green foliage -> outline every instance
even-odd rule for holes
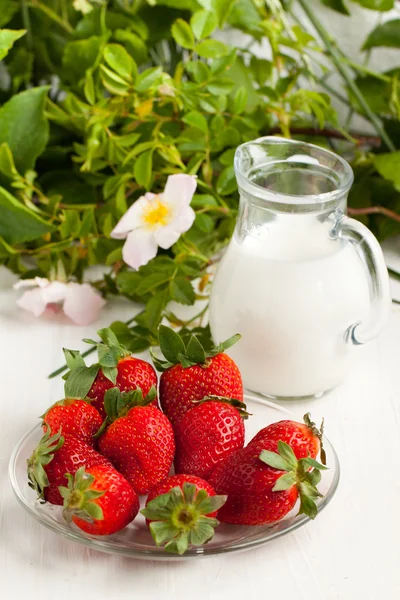
[[[61,269],[68,279],[82,281],[88,267],[105,264],[105,275],[93,283],[104,296],[122,295],[143,306],[143,310],[129,325],[116,321],[110,328],[130,352],[139,352],[157,343],[157,328],[163,316],[180,328],[186,348],[191,327],[207,352],[211,348],[209,330],[200,325],[205,309],[185,322],[172,313],[171,301],[188,306],[208,298],[211,263],[232,235],[238,208],[238,196],[232,158],[238,144],[274,132],[327,144],[326,139],[314,135],[325,129],[344,139],[336,149],[352,156],[356,179],[350,198],[351,206],[360,209],[378,205],[399,213],[398,152],[390,153],[384,144],[360,148],[358,142],[344,134],[321,80],[326,73],[327,48],[291,18],[291,2],[234,0],[153,0],[149,2],[58,2],[51,0],[29,3],[0,0],[0,32],[0,58],[5,76],[0,88],[0,262],[20,275],[27,273],[27,257],[34,272],[50,278]],[[168,176],[175,173],[197,175],[197,189],[191,205],[197,214],[193,226],[168,250],[159,249],[157,257],[135,272],[123,262],[123,240],[111,239],[111,231],[130,206],[147,191],[162,193]],[[379,117],[394,145],[400,152],[399,71],[376,73],[354,65],[354,82],[368,105]],[[363,48],[398,47],[398,20],[379,25],[369,36]],[[400,229],[398,222],[389,221],[379,213],[360,216],[381,239]],[[225,28],[248,35],[250,42],[244,49],[229,45],[220,34]],[[367,117],[353,86],[340,90],[349,106]],[[321,0],[324,4],[346,16],[354,3],[350,0]],[[359,0],[359,5],[383,11],[392,8],[393,0]],[[255,49],[262,40],[267,42],[270,53],[261,59]],[[71,379],[68,385],[72,388],[78,384]]]

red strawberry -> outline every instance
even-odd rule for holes
[[[69,522],[73,521],[78,527],[87,533],[94,535],[110,535],[126,527],[136,516],[140,507],[138,497],[126,479],[111,466],[105,465],[99,465],[86,468],[81,466],[73,476],[67,473],[68,487],[60,486],[60,492],[64,499],[63,517]]]
[[[105,417],[104,398],[106,391],[116,386],[124,393],[138,388],[142,390],[144,397],[148,394],[152,386],[157,386],[157,375],[151,363],[132,357],[130,351],[120,344],[117,338],[111,329],[105,328],[97,332],[103,343],[98,343],[91,340],[83,340],[97,346],[98,356],[98,363],[87,367],[79,352],[70,350],[64,350],[69,371],[66,375],[65,392],[66,397],[83,398],[87,397],[93,400],[92,404],[99,412],[103,418]],[[157,400],[153,399],[156,406]]]
[[[319,430],[311,420],[309,412],[304,417],[304,424],[289,420],[284,420],[271,424],[259,431],[249,444],[256,443],[260,441],[273,440],[277,442],[280,440],[287,443],[292,449],[297,459],[306,458],[308,455],[315,459],[321,451],[321,460],[322,464],[326,464],[326,456],[322,445],[323,427],[323,421]]]
[[[116,367],[117,371],[116,379],[114,383],[100,369],[87,395],[93,402],[93,406],[96,407],[103,417],[105,416],[104,403],[104,396],[106,391],[116,386],[123,392],[128,392],[138,388],[142,390],[144,397],[148,394],[152,386],[157,386],[157,376],[155,371],[151,364],[145,361],[132,356],[128,356],[119,360]],[[157,400],[155,399],[155,403],[157,406]]]
[[[59,485],[67,485],[66,473],[74,474],[81,466],[112,465],[108,460],[83,441],[70,435],[61,436],[59,432],[51,436],[49,431],[47,431],[32,454],[28,462],[28,477],[30,487],[36,490],[39,499],[45,500],[53,504],[62,505],[63,501],[58,489]]]
[[[219,508],[226,502],[226,496],[216,496],[214,490],[207,482],[196,476],[183,474],[173,476],[163,481],[150,491],[145,508],[141,512],[146,518],[153,538],[157,546],[163,545],[166,551],[172,553],[183,554],[189,545],[200,546],[208,542],[214,536],[214,528],[219,524],[215,517]]]
[[[228,397],[243,400],[243,387],[240,372],[234,361],[223,352],[236,342],[241,336],[234,336],[222,344],[206,352],[196,337],[192,336],[186,347],[180,336],[170,328],[161,325],[159,329],[159,336],[160,348],[167,361],[161,361],[153,356],[153,362],[158,370],[163,371],[160,380],[160,403],[163,410],[174,426],[193,405],[193,401],[201,400],[206,396],[212,395]]]
[[[176,425],[174,430],[176,446],[175,467],[175,473],[189,473],[207,479],[216,464],[226,459],[230,454],[243,447],[245,435],[244,425],[242,416],[247,417],[246,406],[240,401],[214,397],[209,397],[186,412]]]
[[[90,445],[94,445],[94,436],[101,426],[103,421],[98,411],[86,401],[77,399],[67,398],[58,402],[48,409],[43,418],[43,431],[46,432],[49,426],[51,436],[60,431],[63,434],[68,434],[80,439]]]
[[[116,387],[106,393],[105,398],[105,404],[109,418],[113,421],[99,439],[98,445],[102,454],[111,460],[114,465],[126,478],[138,494],[145,494],[155,485],[166,477],[170,470],[174,456],[175,448],[174,437],[172,427],[167,417],[157,408],[151,405],[134,405],[139,395],[139,402],[146,402],[139,391],[133,392],[131,396],[133,407],[129,409],[128,399]],[[151,402],[154,396],[147,397],[147,402]],[[122,407],[122,411],[118,411],[118,407]],[[118,417],[122,413],[127,415]]]
[[[299,494],[301,502],[299,513],[304,513],[313,518],[318,514],[315,500],[320,494],[315,486],[320,480],[320,469],[326,468],[310,457],[297,460],[293,451],[284,441],[262,441],[252,444],[230,456],[227,460],[217,466],[208,480],[218,493],[229,495],[226,504],[219,510],[218,517],[221,522],[243,525],[261,525],[276,522],[283,518],[295,505]]]

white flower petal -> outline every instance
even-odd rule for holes
[[[67,284],[62,282],[57,281],[53,281],[48,283],[45,287],[41,288],[42,295],[44,300],[46,304],[55,303],[59,302],[65,299],[67,291]]]
[[[173,224],[169,224],[154,231],[154,238],[156,242],[161,248],[166,249],[170,248],[174,244],[177,242],[181,234],[174,228]]]
[[[195,219],[195,213],[191,207],[185,205],[177,211],[176,209],[173,219],[167,225],[159,228],[158,230],[154,231],[154,237],[157,243],[161,248],[166,249],[170,248],[179,239],[180,235],[190,229]]]
[[[142,217],[144,208],[147,206],[149,200],[155,197],[155,194],[150,193],[145,193],[147,194],[137,199],[122,217],[110,234],[113,239],[125,239],[129,232],[141,226],[143,223]]]
[[[176,206],[182,203],[189,205],[197,186],[196,178],[197,177],[185,174],[175,174],[169,176],[167,180],[163,195],[162,194],[163,201]]]
[[[21,279],[18,281],[13,285],[13,289],[19,290],[19,289],[27,287],[44,287],[49,284],[49,280],[45,278],[36,277],[33,279]]]
[[[129,233],[123,248],[123,258],[126,263],[134,269],[136,269],[146,264],[157,255],[157,244],[152,232],[145,228],[139,228]]]
[[[96,290],[90,285],[86,283],[82,284],[71,282],[67,286],[65,300],[63,307],[64,313],[73,321],[79,325],[87,325],[97,320],[100,309],[104,306],[106,302]]]
[[[183,206],[178,209],[175,214],[172,222],[171,220],[171,224],[179,233],[183,233],[189,230],[193,224],[196,215],[193,209],[189,206]]]
[[[46,307],[46,302],[43,296],[43,290],[38,288],[26,291],[22,295],[17,301],[17,305],[22,308],[33,313],[37,317],[41,315],[45,311]]]

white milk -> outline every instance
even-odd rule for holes
[[[303,396],[320,393],[334,387],[344,379],[352,365],[354,355],[360,349],[344,341],[345,330],[352,324],[365,318],[369,308],[369,292],[365,268],[351,243],[329,239],[329,225],[319,223],[315,215],[297,215],[280,215],[272,224],[260,226],[242,239],[235,233],[218,269],[212,288],[210,312],[210,324],[215,341],[220,342],[238,332],[244,337],[228,351],[241,370],[245,386],[252,390],[275,396]]]

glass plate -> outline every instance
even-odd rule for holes
[[[62,518],[61,507],[39,503],[36,499],[36,494],[28,485],[26,470],[26,461],[42,436],[41,426],[37,425],[27,432],[17,445],[10,459],[9,472],[12,487],[20,503],[32,517],[53,531],[71,540],[101,551],[139,558],[157,560],[181,560],[243,550],[258,546],[286,534],[307,523],[310,519],[304,515],[297,515],[298,505],[282,520],[276,524],[260,526],[239,526],[222,524],[217,527],[215,537],[203,547],[189,549],[182,557],[165,553],[163,549],[155,546],[145,524],[144,518],[139,514],[133,522],[123,530],[110,536],[93,536],[86,534],[74,525],[68,525]],[[301,421],[301,417],[295,417],[285,409],[260,397],[254,395],[244,394],[248,411],[254,415],[246,421],[246,441],[250,440],[261,428],[275,421],[291,418]],[[337,454],[329,442],[325,437],[324,442],[329,470],[323,472],[319,488],[324,497],[317,500],[319,512],[327,505],[333,496],[338,485],[340,469]]]

